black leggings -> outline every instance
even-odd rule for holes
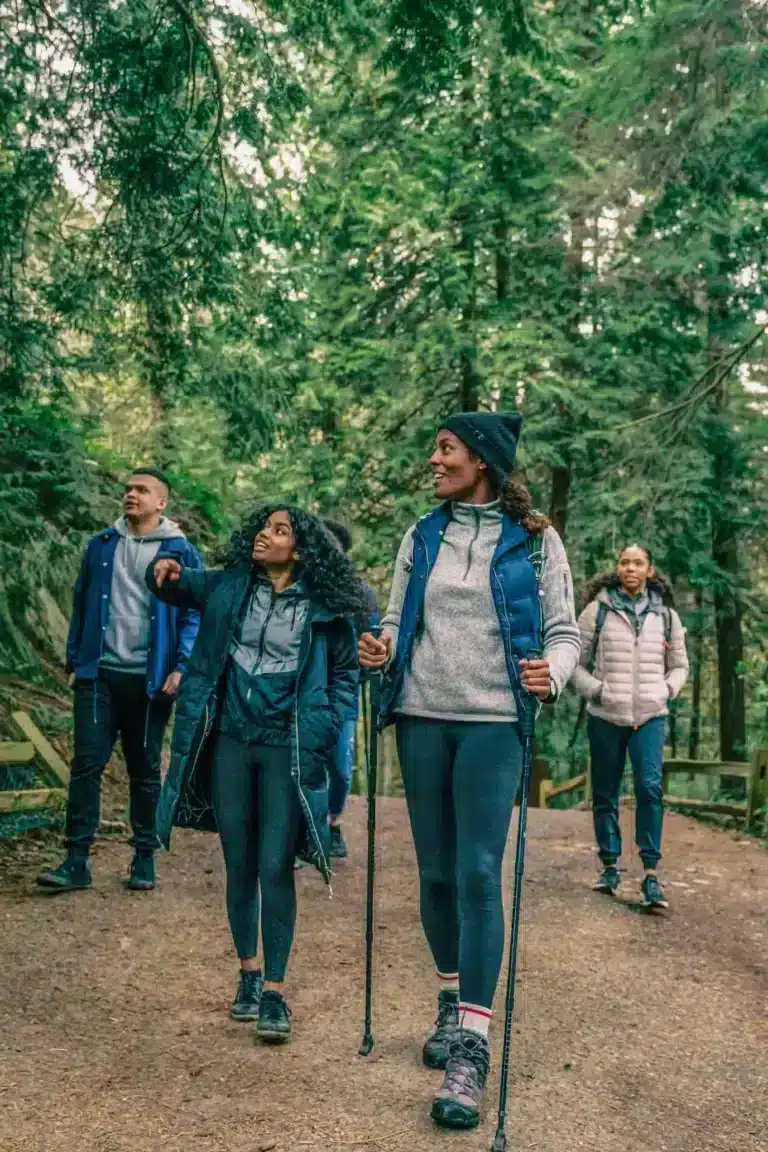
[[[290,748],[245,744],[219,733],[213,759],[213,805],[225,860],[228,917],[237,954],[242,960],[255,957],[258,947],[259,915],[261,902],[262,933],[266,981],[283,981],[293,940],[296,912],[294,861],[301,820],[301,808],[295,784],[290,775]]]
[[[515,723],[447,722],[400,715],[397,720],[398,749],[419,869],[422,924],[438,970],[444,974],[459,973],[461,1002],[491,1009],[502,960],[505,931],[501,885],[503,860],[513,808],[519,786],[522,762],[519,728]]]

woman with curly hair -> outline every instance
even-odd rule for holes
[[[598,574],[586,585],[586,606],[580,617],[581,657],[572,684],[587,701],[594,825],[602,871],[593,888],[613,896],[621,883],[617,865],[622,849],[619,816],[619,796],[627,752],[632,762],[636,800],[636,842],[645,871],[641,885],[643,904],[649,908],[668,906],[656,873],[661,854],[663,815],[662,765],[669,701],[679,694],[688,676],[685,631],[674,607],[669,580],[654,569],[651,551],[642,544],[630,544],[620,552],[616,570]]]
[[[448,418],[439,430],[430,463],[439,505],[407,531],[396,559],[390,599],[380,641],[365,633],[358,648],[365,668],[388,668],[382,723],[395,719],[399,754],[419,870],[421,918],[437,972],[437,1022],[422,1051],[426,1067],[445,1069],[445,1079],[432,1104],[433,1120],[445,1127],[467,1128],[476,1126],[489,1069],[488,1031],[505,938],[501,880],[503,858],[522,769],[522,746],[517,717],[531,694],[543,702],[556,700],[578,661],[579,643],[569,566],[561,540],[545,518],[534,511],[527,488],[510,476],[522,422],[518,413],[461,413]]]
[[[256,1035],[267,1042],[288,1040],[291,1031],[290,1012],[283,995],[283,982],[293,939],[296,915],[294,860],[297,852],[315,864],[329,881],[327,773],[345,717],[354,703],[359,677],[352,617],[361,607],[360,585],[348,561],[316,518],[294,507],[282,505],[259,509],[234,536],[220,570],[196,571],[161,555],[147,570],[147,583],[160,600],[201,610],[201,626],[181,689],[174,731],[171,763],[158,810],[158,836],[168,848],[172,824],[219,831],[226,869],[228,919],[240,965],[240,981],[230,1014],[238,1021],[257,1021]],[[260,915],[265,975],[257,959]]]

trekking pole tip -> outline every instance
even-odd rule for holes
[[[491,1152],[505,1152],[506,1146],[506,1133],[502,1130],[497,1130],[492,1146]]]
[[[359,1055],[364,1057],[370,1055],[374,1046],[374,1041],[372,1033],[367,1033],[364,1037],[358,1053]]]

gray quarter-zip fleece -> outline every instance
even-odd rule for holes
[[[114,526],[120,536],[115,552],[110,594],[108,623],[105,632],[101,664],[127,672],[142,674],[146,671],[151,635],[152,596],[145,582],[145,571],[157,554],[163,541],[170,538],[184,538],[184,534],[177,523],[164,516],[156,529],[144,536],[134,536],[125,517],[121,517]]]
[[[422,632],[415,640],[411,670],[406,674],[402,698],[395,706],[399,713],[443,720],[509,722],[517,717],[516,705],[509,680],[499,622],[490,587],[490,565],[501,534],[503,515],[498,500],[486,506],[452,503],[452,518],[446,529],[434,568],[427,581]],[[543,647],[558,696],[562,691],[579,660],[580,640],[573,600],[571,574],[563,545],[555,529],[547,528],[541,538],[544,563],[540,590],[543,614]],[[388,609],[381,625],[392,633],[396,646],[400,617],[412,563],[412,528],[401,543],[396,563]]]

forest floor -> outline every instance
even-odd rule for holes
[[[287,991],[293,1009],[294,1041],[280,1050],[254,1046],[250,1026],[234,1024],[227,1015],[236,980],[224,912],[222,862],[215,837],[177,832],[172,853],[159,859],[159,886],[153,894],[131,894],[121,888],[131,849],[115,836],[96,843],[93,890],[53,898],[36,890],[34,873],[58,855],[54,841],[20,843],[0,855],[0,930],[2,934],[0,997],[0,1146],[7,1152],[298,1152],[355,1152],[491,1147],[504,992],[497,994],[492,1080],[483,1124],[471,1135],[435,1131],[428,1116],[430,1096],[441,1077],[421,1067],[420,1049],[434,1016],[434,981],[418,918],[416,872],[403,800],[381,800],[375,987],[375,1051],[367,1060],[356,1055],[362,1026],[365,802],[353,798],[346,827],[352,855],[338,867],[331,901],[314,871],[298,873],[300,914]],[[636,871],[625,875],[623,899],[612,901],[589,891],[594,872],[589,813],[532,810],[523,911],[519,1005],[513,1042],[509,1149],[543,1152],[756,1152],[767,1149],[768,1107],[765,961],[768,948],[768,855],[760,845],[670,814],[666,827],[664,880],[673,907],[662,917],[640,911]]]

